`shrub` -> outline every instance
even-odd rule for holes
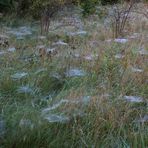
[[[7,9],[13,8],[13,0],[0,0],[0,11],[8,10],[7,11],[9,10]]]
[[[96,5],[101,4],[102,5],[113,4],[119,2],[119,0],[80,0],[80,3],[79,1],[81,8],[82,6],[83,11],[83,15],[86,16],[95,12],[96,10]]]
[[[113,4],[117,3],[121,0],[100,0],[100,2],[102,5]]]
[[[25,14],[30,13],[30,7],[32,4],[33,3],[29,0],[18,0],[17,2],[17,6],[16,10],[17,8],[16,12],[17,10],[17,15],[20,16],[24,15]]]
[[[59,9],[65,5],[68,4],[74,3],[74,4],[78,3],[78,0],[32,0],[34,1],[26,0],[20,0],[22,1],[18,1],[18,5],[17,14],[21,15],[28,14],[30,15],[30,13],[33,17],[38,18],[40,17],[43,11],[43,10],[48,9],[48,11],[53,11],[54,9],[55,13],[59,10],[57,9]]]
[[[83,15],[86,16],[87,15],[95,12],[95,8],[96,4],[100,1],[96,0],[81,0],[80,3],[81,6],[83,10]]]

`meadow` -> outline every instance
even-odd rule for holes
[[[98,148],[144,148],[148,147],[148,29],[148,20],[143,14],[131,13],[124,29],[124,36],[116,38],[113,37],[113,31],[110,18],[108,15],[109,11],[104,8],[102,16],[94,15],[84,18],[79,14],[79,10],[75,9],[71,10],[67,9],[58,15],[51,23],[48,33],[40,34],[40,22],[27,19],[22,19],[6,16],[1,18],[0,25],[0,148],[73,148],[79,147]],[[139,4],[143,8],[147,9],[147,5]]]

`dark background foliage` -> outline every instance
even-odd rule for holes
[[[101,5],[105,5],[117,3],[121,0],[0,0],[0,12],[8,13],[12,13],[12,12],[19,16],[27,16],[29,15],[35,18],[41,17],[40,16],[43,9],[48,8],[49,10],[53,9],[51,10],[55,9],[55,11],[58,11],[57,8],[59,9],[67,5],[75,5],[80,6],[83,10],[83,16],[86,16],[95,12],[96,5],[100,4]],[[144,0],[146,1],[148,0]]]

